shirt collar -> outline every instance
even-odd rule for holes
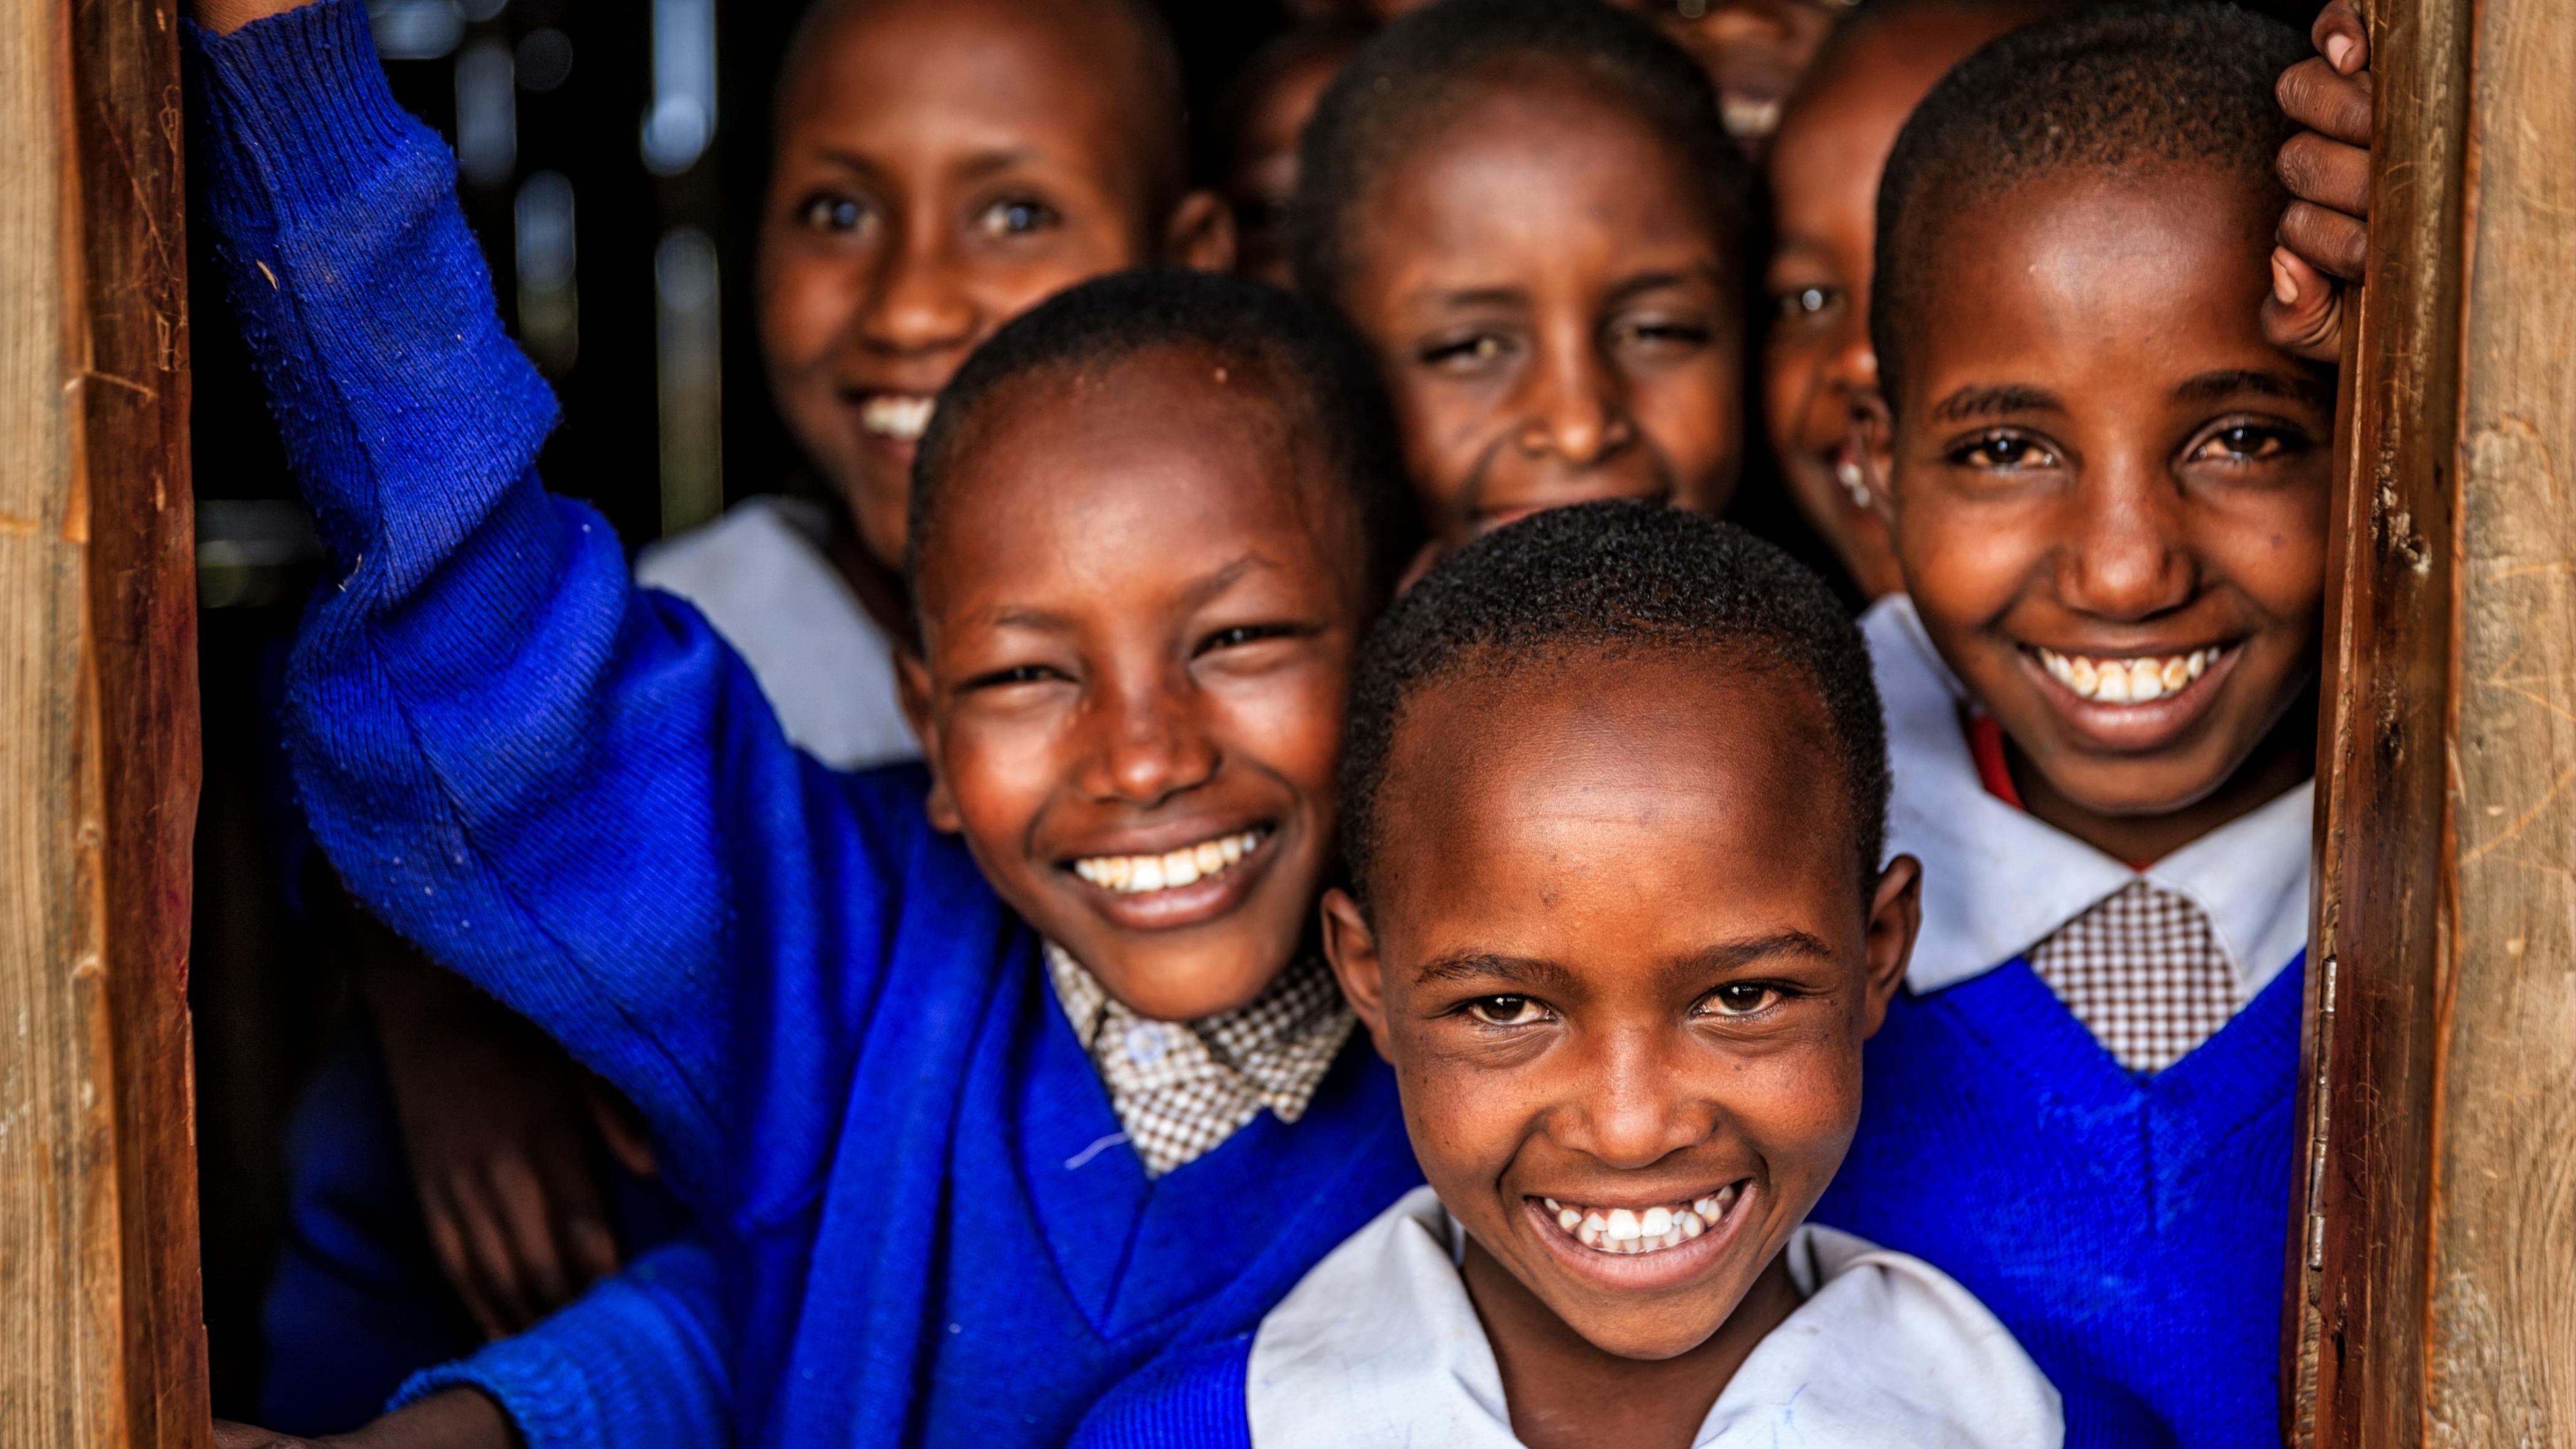
[[[1939,1444],[1960,1449],[2044,1449],[2062,1442],[2060,1398],[2005,1327],[1965,1289],[1926,1263],[1815,1224],[1796,1228],[1784,1250],[1805,1302],[1755,1347],[1719,1395],[1692,1442],[1700,1449],[1873,1449],[1890,1444]],[[1418,1188],[1331,1252],[1260,1324],[1247,1364],[1245,1402],[1252,1443],[1268,1449],[1338,1449],[1353,1444],[1437,1445],[1445,1449],[1517,1449],[1498,1365],[1458,1269],[1456,1229],[1431,1188]]]
[[[2191,898],[2208,915],[2247,1000],[2252,1000],[2307,943],[2313,782],[2305,783],[2139,871],[1996,797],[1984,788],[1958,719],[1969,696],[1939,657],[1908,597],[1882,599],[1862,620],[1887,721],[1893,775],[1889,822],[1889,852],[1914,854],[1923,864],[1923,920],[1906,979],[1916,993],[1932,992],[1985,973],[2019,956],[2099,901],[2142,876]]]
[[[1118,1038],[1137,1027],[1160,1027],[1174,1057],[1151,1073],[1121,1072],[1127,1087],[1150,1091],[1183,1089],[1186,1077],[1212,1074],[1239,1079],[1252,1096],[1286,1122],[1298,1121],[1355,1022],[1326,964],[1318,957],[1303,957],[1285,970],[1250,1003],[1191,1022],[1164,1023],[1140,1016],[1112,997],[1089,970],[1056,943],[1046,941],[1043,950],[1051,982],[1076,1039],[1097,1065],[1104,1065],[1103,1036]]]

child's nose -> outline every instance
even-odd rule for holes
[[[1535,457],[1551,456],[1576,469],[1595,466],[1622,451],[1634,439],[1634,428],[1616,380],[1588,338],[1579,343],[1569,339],[1549,348],[1534,378],[1533,393],[1519,439],[1521,450]]]
[[[1646,1042],[1624,1037],[1605,1044],[1582,1077],[1580,1098],[1559,1138],[1610,1167],[1625,1170],[1642,1169],[1706,1139],[1711,1129],[1709,1115],[1695,1097],[1681,1089],[1685,1077],[1675,1062]]]
[[[1848,399],[1875,393],[1879,385],[1878,363],[1865,322],[1856,315],[1847,315],[1838,329],[1826,362],[1826,379],[1836,393]]]
[[[914,353],[969,346],[982,329],[982,315],[972,292],[947,250],[930,239],[907,239],[907,244],[887,250],[860,316],[861,339],[871,348],[892,353]]]
[[[1150,808],[1207,781],[1215,771],[1220,754],[1190,708],[1163,688],[1123,692],[1090,711],[1089,739],[1082,788],[1091,797]]]
[[[2066,604],[2083,612],[2111,619],[2143,619],[2182,606],[2194,596],[2198,578],[2187,536],[2186,502],[2180,488],[2160,470],[2135,468],[2087,480],[2071,496],[2079,514],[2061,576]]]

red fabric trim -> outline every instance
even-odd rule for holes
[[[2011,776],[2006,756],[2003,731],[1992,717],[1977,711],[1962,709],[1963,729],[1982,784],[1989,794],[2018,810],[2027,810]]]

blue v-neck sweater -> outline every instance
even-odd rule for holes
[[[1865,1054],[1863,1115],[1853,1148],[1813,1217],[1931,1261],[1957,1278],[2002,1319],[2064,1396],[2070,1449],[2250,1449],[2277,1444],[2278,1337],[2291,1197],[2302,969],[2294,962],[2215,1036],[2159,1074],[2140,1078],[2121,1067],[2022,960],[1924,996],[1901,995]]]
[[[618,542],[598,515],[542,491],[532,461],[555,416],[551,395],[498,325],[483,264],[454,201],[452,159],[387,92],[357,0],[331,0],[216,38],[197,33],[208,216],[287,445],[341,573],[317,591],[294,652],[286,721],[298,787],[315,834],[350,884],[392,924],[555,1035],[647,1112],[674,1183],[702,1214],[732,1391],[748,1442],[797,1445],[1057,1445],[1101,1391],[1162,1352],[1244,1332],[1323,1254],[1417,1181],[1388,1074],[1356,1039],[1293,1127],[1266,1114],[1210,1155],[1155,1181],[1123,1145],[1105,1091],[1045,987],[1035,938],[996,898],[959,842],[927,827],[917,768],[841,777],[789,746],[746,665],[682,602],[631,586]]]

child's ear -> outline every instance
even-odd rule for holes
[[[1383,981],[1374,933],[1353,896],[1337,886],[1325,892],[1320,905],[1324,951],[1345,996],[1382,1058],[1389,1058]]]
[[[1888,1003],[1902,984],[1921,922],[1920,886],[1922,869],[1914,857],[1899,853],[1881,873],[1874,890],[1865,934],[1866,986],[1865,1037],[1874,1035],[1882,1024]]]
[[[1231,208],[1216,191],[1196,188],[1186,193],[1168,216],[1162,241],[1162,261],[1167,265],[1202,271],[1229,271],[1235,266],[1237,241]]]
[[[1849,446],[1868,496],[1868,505],[1883,522],[1893,527],[1892,475],[1894,442],[1892,416],[1880,391],[1873,387],[1856,391],[1851,404]]]
[[[963,825],[947,786],[931,710],[932,686],[925,661],[914,645],[905,644],[896,649],[898,700],[913,734],[921,745],[933,781],[926,803],[927,816],[935,829],[948,834],[960,834]]]

